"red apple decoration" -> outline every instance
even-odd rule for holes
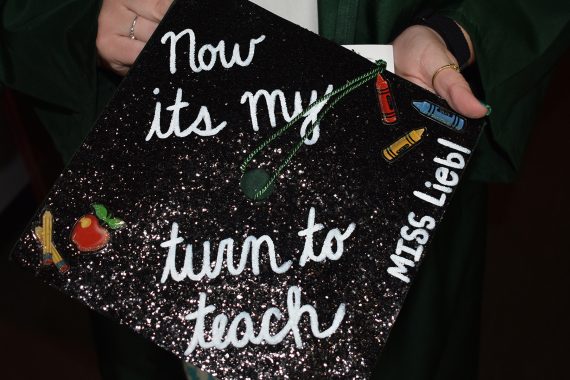
[[[100,224],[100,221],[110,228],[114,230],[121,228],[125,223],[120,219],[111,217],[104,206],[100,204],[93,204],[92,206],[95,211],[95,215],[91,214],[86,214],[79,218],[72,229],[71,239],[80,251],[85,252],[90,252],[97,251],[105,247],[108,243],[110,239],[110,234],[108,230]]]
[[[72,240],[80,251],[89,252],[96,251],[106,246],[109,241],[110,237],[109,231],[101,226],[96,216],[91,214],[88,214],[81,217],[76,223],[73,229],[72,236]]]

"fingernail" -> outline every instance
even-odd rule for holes
[[[488,104],[481,101],[480,102],[487,110],[486,115],[484,116],[489,116],[492,112],[492,107]]]

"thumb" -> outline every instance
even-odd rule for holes
[[[449,69],[447,70],[442,70],[436,77],[434,81],[434,89],[438,95],[444,98],[454,110],[470,118],[482,118],[490,113],[490,107],[483,104],[474,96],[469,85],[461,74],[454,70]]]

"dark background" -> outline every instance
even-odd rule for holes
[[[570,75],[567,70],[570,65],[570,54],[566,54],[557,67],[528,148],[520,177],[515,184],[490,186],[489,221],[489,238],[482,310],[480,379],[561,379],[567,373],[570,309],[570,250],[567,243],[570,209],[568,175],[567,145],[570,140],[570,122],[566,108],[570,101]],[[96,354],[93,347],[88,313],[86,308],[38,281],[8,260],[9,251],[62,166],[48,138],[26,109],[25,100],[13,94],[4,94],[1,101],[0,128],[0,271],[0,366],[3,379],[99,379]]]

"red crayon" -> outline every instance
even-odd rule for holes
[[[382,123],[389,125],[396,124],[398,120],[397,119],[397,113],[395,103],[388,83],[385,78],[383,78],[381,74],[378,74],[376,82],[376,91],[377,89],[379,103],[382,116]]]

